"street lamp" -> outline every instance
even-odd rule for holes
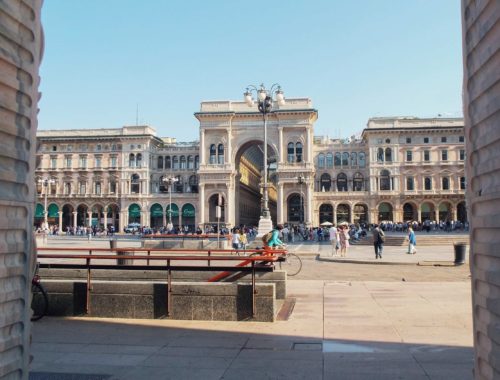
[[[169,208],[168,212],[169,216],[169,223],[171,229],[173,227],[172,222],[172,187],[174,183],[179,181],[179,179],[175,177],[164,177],[162,180],[163,182],[168,183],[169,189]]]
[[[298,182],[300,185],[300,222],[303,223],[304,214],[303,205],[303,185],[305,182],[305,178],[302,174],[297,177]]]
[[[284,105],[285,103],[284,95],[279,84],[273,84],[269,92],[262,83],[259,88],[253,85],[248,86],[244,95],[244,99],[247,105],[251,108],[254,104],[254,100],[252,96],[252,92],[255,92],[257,97],[258,111],[263,114],[264,133],[263,152],[264,156],[263,160],[264,162],[263,205],[259,222],[258,231],[258,237],[268,232],[272,229],[272,222],[268,202],[267,165],[267,115],[272,112],[273,107],[275,102],[279,105]],[[273,93],[275,97],[273,100]]]
[[[52,179],[48,178],[38,179],[38,183],[42,185],[43,186],[45,195],[44,196],[44,225],[43,229],[47,229],[48,231],[48,213],[47,204],[48,188],[49,184],[53,184],[56,182]]]

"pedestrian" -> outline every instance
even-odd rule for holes
[[[242,228],[240,231],[240,237],[239,235],[240,243],[240,247],[244,250],[246,250],[248,242],[247,236],[244,230]]]
[[[373,237],[373,241],[376,259],[380,258],[381,259],[382,258],[383,244],[385,240],[385,235],[383,231],[378,225],[379,224],[375,224],[373,229],[372,231]]]
[[[279,238],[280,233],[283,228],[283,226],[281,225],[277,225],[276,229],[273,230],[271,239],[268,241],[267,245],[272,248],[272,247],[283,246],[284,244]]]
[[[410,226],[408,230],[409,231],[408,238],[409,242],[407,255],[408,254],[415,254],[417,251],[415,245],[416,247],[416,236],[412,228]]]
[[[348,227],[347,223],[340,225],[339,233],[338,233],[340,245],[340,256],[342,257],[346,257],[347,249],[348,247],[349,249],[349,240]]]
[[[232,245],[233,249],[238,250],[240,247],[240,238],[239,229],[235,229],[232,236]]]
[[[332,256],[338,256],[338,249],[340,248],[338,240],[338,233],[337,229],[334,224],[330,227],[329,232],[329,236],[330,242],[332,246]]]

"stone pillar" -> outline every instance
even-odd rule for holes
[[[337,222],[337,205],[333,205],[333,222],[336,226]]]
[[[121,210],[119,214],[119,230],[118,232],[122,233],[126,225],[128,225],[128,210]]]
[[[279,149],[278,154],[279,155],[278,159],[278,163],[283,163],[284,161],[283,157],[283,153],[286,149],[283,145],[283,127],[278,127],[279,136],[278,143],[279,147],[277,148]]]
[[[42,35],[40,15],[42,0],[11,0],[0,2],[1,25],[0,34],[0,75],[1,94],[0,99],[0,115],[3,146],[9,148],[0,150],[0,160],[2,164],[0,180],[0,280],[0,307],[2,314],[0,321],[0,377],[8,379],[28,379],[29,370],[31,315],[31,278],[36,257],[33,224],[36,194],[35,177],[37,142],[36,138],[39,91],[39,66],[42,55]]]
[[[278,187],[277,206],[277,224],[284,224],[283,205],[283,187],[284,187],[283,183],[279,182],[278,183]]]
[[[199,152],[200,166],[206,164],[205,159],[206,155],[205,150],[206,152],[205,143],[204,129],[200,126],[200,143]]]
[[[104,230],[107,230],[107,213],[105,210],[103,214],[104,220]]]
[[[79,212],[75,211],[71,214],[73,214],[73,227],[77,227],[77,217],[78,213]]]
[[[306,202],[305,209],[306,213],[305,218],[306,225],[309,226],[312,224],[312,185],[308,183],[307,182],[306,191]]]
[[[92,225],[92,211],[88,211],[87,213],[88,219],[87,224],[90,228]]]
[[[63,225],[62,221],[63,217],[63,213],[64,212],[60,211],[58,213],[59,218],[58,223],[58,227],[59,233],[60,235],[63,230]]]
[[[205,184],[199,184],[199,208],[198,206],[199,214],[199,224],[204,224],[206,220],[205,219],[205,203],[206,205],[205,198]]]

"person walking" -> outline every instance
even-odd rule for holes
[[[232,239],[232,248],[236,250],[240,249],[240,238],[239,229],[235,229],[233,232]]]
[[[340,248],[340,256],[342,257],[346,257],[347,249],[348,247],[349,249],[349,240],[348,227],[347,223],[340,225],[338,236],[339,236]]]
[[[378,224],[375,224],[372,232],[373,236],[373,241],[375,253],[375,258],[378,259],[378,258],[382,259],[383,244],[385,240],[385,235],[383,231],[379,226]]]
[[[282,231],[283,227],[282,225],[277,225],[276,229],[273,230],[271,239],[267,242],[268,247],[272,248],[275,247],[282,246],[285,244],[280,240],[279,236],[281,231]]]
[[[332,225],[329,230],[329,237],[332,248],[332,256],[338,256],[338,250],[340,246],[339,247],[338,236],[338,232],[336,227],[334,226],[336,225]]]
[[[415,254],[417,251],[415,245],[416,247],[416,236],[412,228],[410,226],[408,229],[409,232],[408,237],[409,242],[407,254]]]

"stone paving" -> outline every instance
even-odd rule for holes
[[[433,379],[471,379],[473,365],[471,295],[470,282],[388,282],[366,281],[292,280],[288,284],[288,295],[296,299],[295,307],[288,320],[271,323],[67,318],[45,318],[33,325],[32,366],[32,379],[197,379]],[[413,264],[422,259],[452,261],[454,251],[448,247],[426,247],[414,255],[406,255],[400,247],[387,247],[383,260],[412,260]],[[328,245],[304,245],[291,248],[300,254],[328,256]],[[370,259],[371,247],[352,247],[347,256]],[[73,374],[92,374],[94,377],[77,377]]]

